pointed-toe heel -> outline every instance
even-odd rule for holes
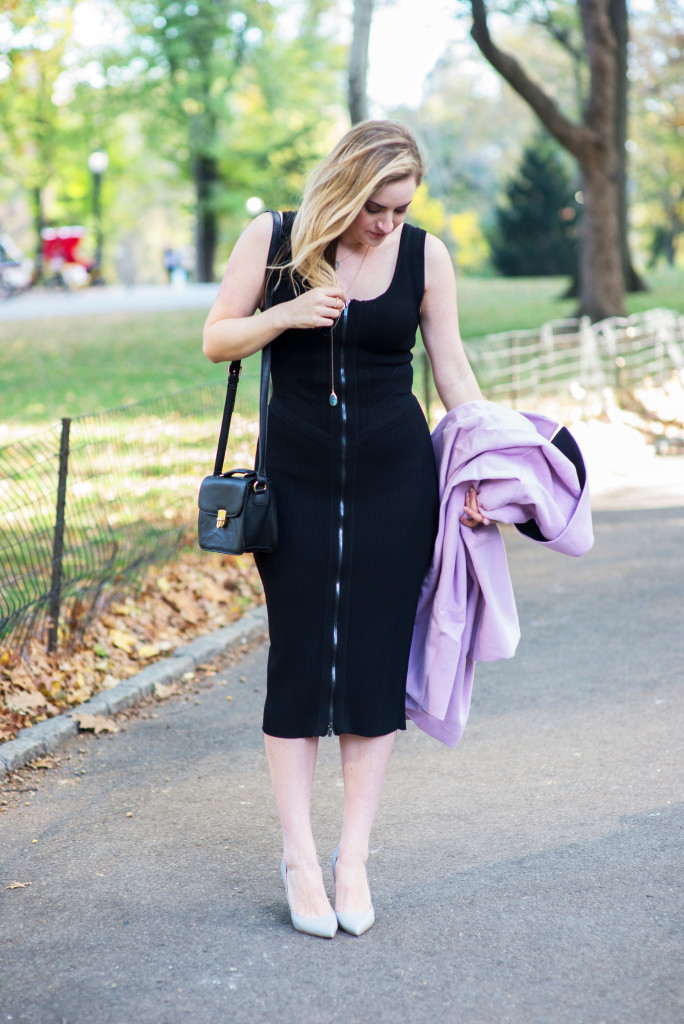
[[[318,937],[332,939],[336,934],[338,927],[338,920],[335,912],[317,917],[306,917],[295,914],[290,903],[287,882],[287,869],[283,858],[281,862],[281,872],[292,923],[295,930]]]
[[[340,928],[349,934],[358,937],[372,927],[375,921],[374,907],[371,900],[370,908],[366,910],[358,912],[353,912],[335,911],[337,921]],[[332,858],[332,865],[333,881],[335,878],[335,869],[338,857],[338,848],[336,848]]]

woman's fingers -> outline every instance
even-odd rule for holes
[[[334,324],[339,317],[344,307],[344,292],[338,288],[317,288],[305,292],[292,301],[293,319],[292,327],[310,329],[328,327]]]
[[[463,510],[465,514],[459,519],[462,524],[471,528],[481,525],[488,526],[493,522],[480,511],[477,499],[477,492],[474,486],[471,486],[466,493]]]

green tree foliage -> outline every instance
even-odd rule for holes
[[[197,271],[200,280],[212,280],[221,213],[236,214],[250,195],[276,191],[278,183],[292,193],[295,180],[300,185],[303,168],[319,145],[321,112],[330,107],[336,94],[334,75],[335,51],[322,36],[320,24],[328,3],[314,0],[291,6],[287,15],[298,23],[296,32],[284,31],[277,5],[257,0],[193,0],[121,0],[121,7],[135,28],[139,42],[126,56],[127,67],[137,71],[130,85],[146,113],[146,132],[155,145],[192,180],[195,192]]]
[[[328,39],[322,26],[333,0],[182,0],[98,0],[97,5],[83,0],[25,0],[0,14],[0,203],[14,201],[22,190],[35,198],[35,222],[92,224],[92,180],[86,162],[93,149],[105,149],[111,159],[102,184],[107,273],[113,277],[112,259],[123,248],[133,253],[145,276],[159,272],[162,247],[186,244],[194,221],[199,277],[210,280],[216,251],[232,242],[248,219],[244,202],[258,195],[267,206],[296,204],[307,171],[329,146],[344,116],[343,79],[345,49]]]
[[[631,73],[635,115],[630,140],[636,187],[634,200],[635,224],[648,249],[652,264],[662,258],[672,265],[676,260],[684,231],[684,10],[679,0],[654,0],[652,13],[640,12],[634,18]]]
[[[8,7],[0,16],[0,164],[7,180],[21,181],[30,198],[35,229],[34,249],[37,255],[40,251],[40,234],[44,217],[44,193],[59,164],[60,144],[59,111],[53,100],[56,83],[63,69],[63,61],[69,39],[75,0],[59,4],[45,0],[28,0]]]
[[[536,276],[574,274],[577,262],[577,222],[579,208],[574,195],[575,191],[568,169],[568,162],[561,150],[545,136],[540,136],[524,150],[520,167],[504,188],[505,200],[496,207],[494,228],[489,237],[494,265],[504,276]]]

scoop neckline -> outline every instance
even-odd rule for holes
[[[404,245],[406,222],[403,222],[402,226],[400,239],[397,252],[397,256],[392,277],[388,287],[381,293],[369,299],[359,299],[353,298],[349,300],[349,304],[354,303],[365,304],[377,301],[387,295],[394,286]]]

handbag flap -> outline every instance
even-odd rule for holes
[[[216,516],[219,509],[225,510],[226,518],[232,518],[241,514],[247,494],[252,487],[255,477],[255,472],[244,470],[245,476],[226,475],[206,477],[201,484],[198,497],[199,510],[210,515]]]

